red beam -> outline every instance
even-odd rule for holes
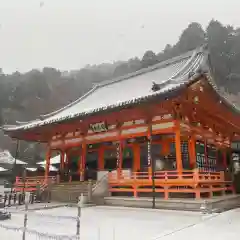
[[[42,141],[47,141],[51,139],[53,135],[60,134],[65,134],[65,133],[74,131],[79,128],[85,135],[88,130],[89,124],[103,121],[107,121],[108,124],[113,124],[122,123],[126,121],[141,119],[145,119],[147,117],[147,113],[151,113],[152,116],[169,112],[171,108],[171,102],[169,100],[161,103],[149,104],[143,104],[138,107],[127,109],[123,109],[118,111],[105,114],[101,114],[87,117],[81,121],[82,120],[69,120],[69,122],[57,123],[53,123],[48,125],[37,127],[33,129],[30,129],[25,132],[21,131],[20,133],[17,133],[15,137],[35,141],[41,140]]]

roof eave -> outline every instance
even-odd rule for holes
[[[147,103],[158,100],[158,101],[162,101],[166,100],[171,99],[179,95],[181,91],[183,91],[187,87],[196,81],[200,79],[203,75],[202,73],[195,73],[197,74],[193,75],[189,81],[173,89],[169,90],[165,92],[156,92],[156,94],[149,95],[149,96],[136,99],[118,104],[119,105],[111,105],[107,107],[97,108],[99,109],[94,109],[93,111],[80,113],[70,117],[64,119],[52,122],[48,122],[44,124],[38,125],[31,127],[27,128],[23,128],[13,129],[3,128],[3,130],[6,134],[10,134],[12,132],[26,132],[34,130],[34,129],[42,127],[53,124],[55,125],[64,123],[69,121],[69,120],[73,121],[74,120],[83,120],[88,117],[92,116],[97,115],[100,113],[105,113],[117,111],[120,109],[127,109],[140,104]]]
[[[235,112],[236,114],[240,114],[240,109],[237,105],[233,104],[227,96],[223,96],[223,94],[221,94],[221,92],[216,83],[214,80],[213,68],[212,67],[210,56],[208,54],[208,58],[206,59],[206,63],[208,67],[208,74],[206,74],[206,78],[208,82],[213,89],[216,93],[221,101],[229,108]]]

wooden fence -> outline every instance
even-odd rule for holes
[[[180,173],[176,171],[156,171],[154,174],[154,182],[152,178],[152,173],[146,172],[112,172],[108,174],[109,186],[109,191],[112,193],[116,192],[121,193],[132,193],[134,197],[138,197],[140,193],[150,193],[154,191],[157,193],[159,192],[164,194],[164,198],[167,199],[169,198],[169,193],[193,193],[195,196],[195,198],[201,198],[201,193],[207,193],[209,197],[212,197],[214,192],[221,192],[221,194],[225,194],[226,191],[233,191],[232,185],[230,181],[225,181],[224,176],[224,172],[200,172],[197,170],[191,170],[187,171]],[[153,187],[153,182],[154,184],[154,190]]]

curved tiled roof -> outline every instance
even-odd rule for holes
[[[200,70],[204,68],[208,59],[208,54],[206,50],[206,45],[193,51],[188,52],[182,55],[141,70],[113,80],[111,81],[104,82],[96,86],[86,94],[70,104],[52,113],[40,116],[40,118],[26,123],[21,123],[17,125],[3,126],[4,131],[25,130],[54,123],[62,122],[66,120],[90,115],[102,111],[125,107],[130,105],[135,104],[157,97],[168,97],[180,90],[200,75]],[[159,86],[159,90],[155,91],[152,90],[153,82]],[[216,85],[212,82],[212,86],[216,91]]]
[[[235,112],[239,114],[240,114],[240,107],[232,102],[226,95],[224,96],[221,92],[213,78],[211,62],[210,58],[208,55],[207,61],[209,69],[209,74],[206,76],[210,85],[211,85],[213,89],[217,94],[221,100],[225,104],[229,107]]]

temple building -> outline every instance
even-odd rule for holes
[[[138,197],[152,192],[153,183],[155,193],[162,193],[166,200],[173,193],[192,193],[197,199],[205,194],[212,196],[217,192],[224,194],[228,191],[234,192],[231,175],[231,161],[230,148],[231,142],[238,138],[240,134],[240,109],[223,96],[216,85],[213,78],[210,60],[206,45],[193,51],[116,79],[98,84],[83,96],[65,107],[49,114],[40,116],[35,120],[14,125],[6,125],[2,127],[6,134],[13,138],[27,141],[47,143],[45,179],[49,177],[50,160],[53,156],[60,155],[59,168],[60,181],[83,181],[89,178],[99,180],[103,173],[108,172],[109,191],[113,194],[133,196]]]

